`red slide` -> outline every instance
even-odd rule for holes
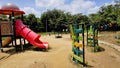
[[[16,31],[16,35],[19,36],[20,35],[21,36],[30,42],[31,44],[40,48],[48,48],[48,42],[43,42],[39,40],[40,36],[41,35],[37,34],[28,28],[27,29],[27,25],[26,27],[21,20],[17,19],[15,23]]]

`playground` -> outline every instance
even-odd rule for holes
[[[64,36],[63,34],[63,38],[56,39],[54,35],[48,36],[50,35],[45,35],[44,37],[44,34],[41,38],[41,40],[48,41],[50,46],[50,48],[47,52],[45,51],[26,50],[24,52],[16,53],[15,51],[6,53],[0,53],[0,68],[7,68],[9,66],[11,68],[15,67],[16,68],[81,68],[82,66],[83,65],[79,64],[78,65],[74,63],[71,59],[71,47],[72,49],[71,42],[72,42],[70,38],[70,35],[69,34],[65,34]],[[90,51],[87,46],[86,50],[85,56],[86,54],[86,61],[88,65],[86,68],[118,68],[120,65],[120,52],[113,48],[108,45],[104,44],[98,44],[105,49],[104,51],[95,53]],[[116,33],[111,32],[112,35],[113,33],[113,35]],[[109,40],[109,37],[105,37],[104,38],[105,41],[105,38],[108,38]]]
[[[8,4],[3,5],[1,9],[0,10],[0,14],[7,15],[8,15],[9,21],[2,21],[1,19],[0,26],[0,68],[46,68],[119,68],[120,66],[120,46],[119,48],[120,42],[120,36],[119,38],[120,31],[113,31],[115,32],[109,31],[98,31],[98,26],[95,24],[86,24],[86,27],[82,22],[81,24],[77,23],[69,23],[69,32],[63,33],[58,31],[56,34],[51,34],[46,31],[46,34],[40,34],[35,32],[26,25],[24,24],[23,15],[25,12],[19,9],[16,5],[8,3]],[[19,19],[15,18],[16,15],[20,15],[20,17]]]

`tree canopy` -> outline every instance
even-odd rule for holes
[[[46,32],[55,31],[62,31],[64,29],[68,29],[69,23],[81,23],[86,24],[88,23],[101,25],[103,26],[107,24],[110,25],[110,24],[119,26],[120,28],[120,12],[119,14],[120,10],[120,0],[114,0],[115,4],[105,5],[101,6],[98,12],[94,14],[84,15],[81,13],[76,14],[72,14],[69,12],[67,12],[57,9],[48,10],[42,13],[40,17],[38,18],[33,14],[24,15],[23,17],[24,19],[24,24],[28,25],[30,28],[31,29],[37,32],[43,32],[44,30],[44,32],[48,31]],[[0,19],[3,20],[8,20],[7,17],[8,16],[0,15]],[[16,16],[16,18],[20,18],[20,16]]]

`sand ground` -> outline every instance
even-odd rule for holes
[[[71,59],[71,51],[72,45],[71,45],[72,43],[70,37],[70,35],[68,34],[64,34],[63,33],[62,38],[60,38],[56,39],[54,35],[48,36],[50,35],[41,36],[40,40],[49,42],[50,47],[51,48],[47,50],[49,51],[42,51],[28,50],[23,51],[25,52],[11,53],[13,52],[5,53],[1,53],[0,51],[0,68],[82,68],[84,67],[80,64],[75,64]],[[85,58],[87,59],[85,59],[88,66],[83,68],[119,68],[120,66],[120,52],[119,52],[116,50],[110,47],[105,45],[106,44],[98,44],[105,49],[104,51],[100,52],[95,52],[97,53],[91,52],[92,51],[88,48],[90,47],[86,47],[85,52]]]

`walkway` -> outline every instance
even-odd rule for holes
[[[107,45],[115,49],[120,52],[120,46],[107,42],[99,40],[99,43],[102,43]]]

